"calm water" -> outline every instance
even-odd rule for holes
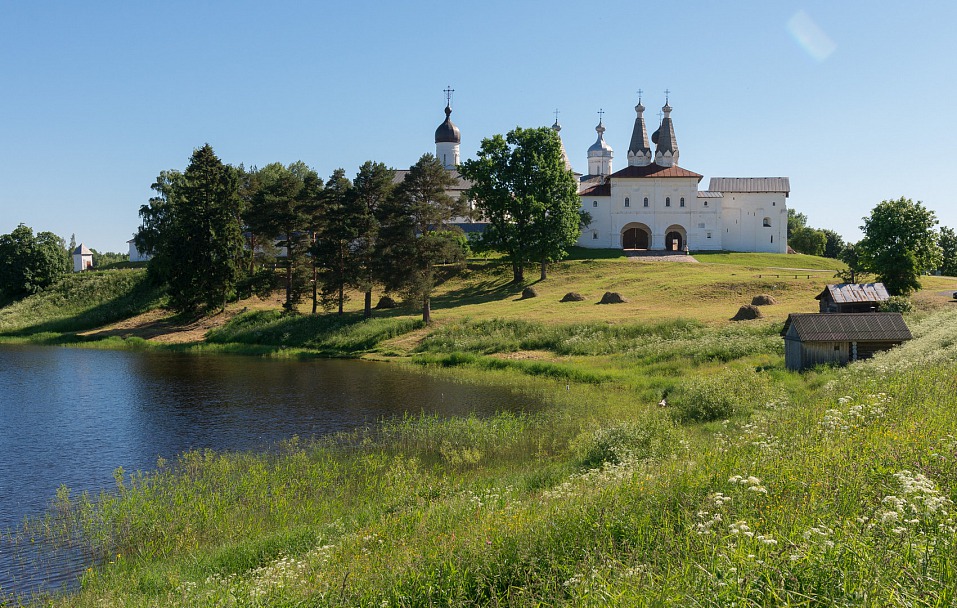
[[[0,531],[16,527],[27,517],[42,514],[60,485],[67,485],[74,494],[87,489],[93,493],[116,486],[111,473],[121,465],[127,472],[153,469],[159,456],[169,459],[189,449],[242,450],[264,448],[293,435],[314,436],[352,428],[388,417],[422,411],[451,416],[522,409],[526,404],[523,398],[501,389],[460,385],[408,372],[386,364],[351,361],[288,362],[229,356],[205,356],[37,347],[0,347]],[[68,585],[87,564],[78,556],[25,557],[0,540],[0,605],[4,594]]]

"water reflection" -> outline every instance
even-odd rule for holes
[[[16,527],[26,516],[37,516],[46,509],[59,486],[95,493],[114,486],[112,471],[121,466],[128,472],[153,469],[158,456],[170,459],[189,449],[241,450],[261,448],[293,435],[312,436],[354,428],[384,418],[421,411],[451,416],[521,409],[527,405],[522,398],[502,389],[468,386],[411,373],[395,366],[357,361],[278,361],[232,356],[209,356],[35,347],[0,347],[0,531]],[[76,567],[57,570],[58,559],[45,562],[32,572],[22,551],[0,541],[0,588],[7,594],[72,579]]]

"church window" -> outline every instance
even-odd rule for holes
[[[643,206],[645,207],[649,207],[649,200],[646,196],[643,201]]]
[[[684,197],[681,197],[680,200],[680,207],[685,207],[685,201]]]
[[[629,197],[625,197],[624,202],[624,207],[630,207],[630,201]]]
[[[765,217],[763,220],[763,227],[771,227],[771,221],[769,217]]]
[[[592,234],[592,238],[595,240],[599,239],[598,238],[598,234],[597,232],[593,232]]]
[[[670,197],[666,197],[665,207],[669,207],[671,206],[671,202]]]
[[[706,238],[710,239],[712,238],[712,234],[709,230],[706,234]]]
[[[771,235],[770,240],[771,243],[773,243],[773,235]]]
[[[772,202],[772,206],[776,206],[776,202]]]
[[[598,206],[598,201],[593,201],[593,207],[597,208]]]
[[[708,205],[708,201],[704,201],[703,204],[704,207],[707,207]]]

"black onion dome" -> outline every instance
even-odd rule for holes
[[[461,141],[460,131],[458,127],[453,124],[450,119],[451,109],[448,105],[445,109],[446,117],[445,121],[435,130],[435,143],[454,143],[459,144]]]

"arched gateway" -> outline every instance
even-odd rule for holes
[[[686,230],[679,225],[672,225],[667,229],[665,239],[665,249],[668,251],[682,251],[687,243]]]
[[[645,224],[637,223],[630,223],[623,228],[621,234],[622,249],[649,249],[651,246],[651,234],[650,230]]]

